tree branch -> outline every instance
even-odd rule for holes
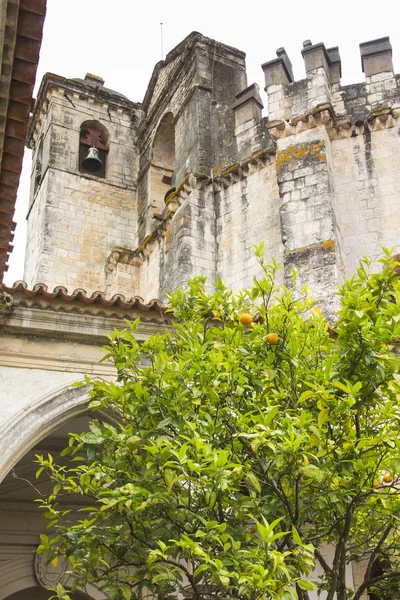
[[[331,574],[332,572],[332,567],[330,567],[322,555],[319,550],[315,549],[314,552],[314,553],[318,560],[321,566],[324,570],[326,573]]]
[[[400,580],[400,570],[389,572],[374,578],[368,581],[364,581],[358,589],[356,593],[353,597],[353,600],[360,600],[361,597],[364,591],[375,584],[388,579],[392,579],[398,577]]]

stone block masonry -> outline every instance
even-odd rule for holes
[[[302,51],[306,73],[305,80],[295,81],[291,62],[283,47],[278,49],[276,58],[262,65],[268,99],[268,115],[264,115],[258,84],[247,85],[243,53],[193,32],[156,66],[142,105],[105,88],[101,79],[89,76],[84,80],[67,80],[53,75],[45,77],[33,115],[29,141],[34,153],[26,268],[26,277],[32,285],[39,279],[49,284],[149,297],[161,297],[197,274],[205,274],[211,284],[219,276],[235,291],[250,284],[259,271],[253,247],[264,241],[267,260],[273,257],[285,267],[279,276],[290,286],[292,269],[298,270],[297,287],[308,284],[320,306],[332,320],[336,310],[334,288],[344,277],[350,275],[364,254],[376,259],[382,244],[399,250],[400,218],[400,77],[393,73],[391,44],[386,37],[359,45],[366,82],[342,87],[340,50],[305,40]],[[81,172],[78,164],[81,123],[97,124],[107,144],[107,168],[104,178]]]
[[[291,270],[296,267],[299,273],[298,281],[300,286],[306,284],[311,288],[316,301],[324,303],[327,314],[333,318],[336,307],[334,303],[334,288],[338,281],[338,276],[335,255],[335,220],[333,208],[334,182],[327,162],[331,160],[331,144],[324,127],[316,127],[297,136],[297,144],[293,146],[291,137],[281,139],[277,141],[276,171],[280,194],[280,217],[282,241],[285,249],[284,256],[284,270],[286,283],[291,284]]]

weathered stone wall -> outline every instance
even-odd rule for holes
[[[351,275],[363,254],[375,258],[380,254],[380,246],[399,247],[397,210],[400,194],[397,173],[399,162],[400,140],[399,136],[400,94],[398,77],[393,74],[390,43],[387,38],[361,45],[362,62],[366,77],[365,83],[340,87],[340,58],[337,48],[326,49],[323,44],[312,45],[310,41],[304,43],[303,55],[306,69],[306,80],[294,82],[289,60],[283,48],[277,51],[278,58],[263,65],[268,96],[269,120],[266,127],[277,146],[277,178],[280,192],[282,239],[285,248],[284,261],[286,278],[291,267],[297,267],[300,283],[307,283],[328,314],[333,317],[336,309],[333,293],[335,285],[345,276]]]
[[[235,156],[236,144],[234,133],[234,114],[232,108],[235,102],[235,95],[246,86],[246,77],[243,53],[203,37],[199,34],[192,34],[156,66],[143,106],[145,116],[138,133],[138,145],[140,157],[138,200],[139,228],[139,243],[157,227],[153,208],[154,196],[158,194],[156,182],[152,178],[152,172],[150,165],[152,161],[154,137],[164,116],[172,112],[175,130],[175,154],[174,169],[176,185],[180,184],[188,172],[196,172],[208,175],[213,166],[222,159]],[[162,180],[162,172],[158,177]],[[175,55],[180,52],[179,58]],[[169,191],[166,185],[165,192]]]
[[[125,318],[133,320],[140,316],[141,322],[136,336],[142,341],[163,328],[164,318],[156,306],[136,302],[131,306],[114,301],[105,305],[98,299],[93,304],[84,293],[82,297],[63,294],[61,298],[48,298],[45,292],[33,294],[11,289],[12,310],[3,309],[1,316],[0,355],[0,377],[2,384],[0,398],[0,481],[21,456],[61,422],[66,422],[75,414],[86,410],[88,395],[70,385],[77,381],[83,381],[86,375],[102,378],[114,378],[115,368],[111,361],[100,362],[102,348],[107,341],[106,336],[115,328],[123,328]]]
[[[43,280],[50,288],[62,284],[70,289],[83,288],[90,292],[106,289],[105,259],[115,245],[132,247],[135,237],[135,212],[134,197],[131,190],[78,174],[63,172],[55,168],[49,168],[46,175],[47,183],[39,192],[34,206],[30,214],[29,233],[27,244],[27,252],[25,278],[31,285]],[[121,293],[129,293],[132,286],[130,280],[125,288],[119,289]]]
[[[374,258],[379,254],[381,246],[398,247],[400,238],[400,216],[399,212],[400,184],[398,175],[400,168],[400,149],[399,126],[373,132],[366,130],[358,136],[334,142],[334,159],[336,182],[336,192],[338,224],[343,240],[344,260],[346,271],[349,275],[354,270],[363,254]]]
[[[35,161],[41,165],[41,183],[32,185],[26,275],[30,283],[42,278],[51,286],[59,284],[146,297],[163,296],[197,274],[205,274],[211,282],[220,276],[235,290],[250,285],[258,270],[252,246],[264,242],[267,260],[273,257],[285,267],[279,276],[290,286],[292,269],[298,270],[298,287],[307,284],[326,313],[333,318],[337,308],[333,291],[338,282],[352,273],[362,255],[378,256],[381,245],[399,248],[400,152],[400,78],[393,73],[390,42],[385,38],[361,45],[362,64],[366,75],[365,83],[342,87],[339,50],[306,41],[302,50],[307,78],[295,83],[289,57],[281,47],[275,59],[263,64],[268,102],[268,117],[263,116],[258,85],[247,86],[243,53],[193,33],[157,64],[141,107],[115,94],[105,103],[103,85],[77,92],[71,79],[48,90],[34,116]],[[106,180],[77,173],[77,147],[80,124],[87,119],[98,119],[110,132],[110,149]],[[157,152],[152,151],[157,136]],[[163,142],[162,131],[169,133]]]
[[[273,256],[280,263],[282,259],[282,249],[279,204],[279,193],[276,177],[274,156],[270,154],[258,154],[240,170],[235,169],[223,171],[218,181],[218,190],[215,197],[217,244],[218,253],[217,274],[235,291],[252,284],[253,277],[260,274],[260,268],[256,260],[253,246],[264,242],[266,259],[270,260]]]
[[[42,110],[36,116],[35,127],[31,135],[31,144],[35,149],[28,224],[25,278],[31,285],[43,280],[50,287],[65,285],[71,289],[80,287],[92,292],[98,289],[106,291],[108,284],[105,266],[107,258],[115,245],[129,248],[135,245],[137,236],[136,197],[136,153],[134,141],[135,124],[132,120],[132,103],[121,98],[122,106],[107,104],[93,97],[93,90],[89,87],[85,90],[85,82],[79,84],[87,94],[76,88],[74,80],[59,82],[55,80],[41,106]],[[94,121],[107,129],[109,151],[107,156],[105,178],[79,171],[79,142],[81,125],[86,121]],[[132,287],[132,282],[121,276],[119,292],[130,294]]]

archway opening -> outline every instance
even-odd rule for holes
[[[60,458],[60,452],[68,445],[69,433],[80,433],[89,430],[89,423],[92,417],[104,420],[104,414],[82,414],[65,421],[32,447],[15,465],[0,484],[0,600],[48,600],[54,593],[45,588],[57,585],[58,572],[60,569],[60,582],[68,588],[70,575],[66,571],[66,567],[55,569],[56,576],[51,570],[47,576],[47,567],[37,559],[36,550],[40,542],[40,534],[45,533],[51,536],[51,529],[46,528],[48,523],[44,518],[42,512],[34,501],[42,495],[46,496],[54,486],[44,471],[36,478],[38,466],[35,462],[35,456],[39,454],[46,455],[50,453],[58,460],[69,460]],[[85,502],[77,496],[68,498],[66,505],[74,518],[82,518],[78,510],[85,506]],[[88,600],[92,598],[99,600],[105,596],[94,588],[89,590],[90,596],[80,591],[72,596],[74,600]]]
[[[79,153],[79,170],[84,173],[94,174],[99,177],[106,178],[106,172],[107,160],[109,149],[109,133],[106,127],[97,121],[90,120],[82,123],[80,130]],[[87,159],[89,153],[93,147],[96,151],[96,155],[98,158],[98,170],[94,171],[88,168],[85,159]]]
[[[34,586],[19,591],[8,596],[5,600],[48,600],[52,597],[54,597],[54,592],[43,588],[39,586]],[[75,600],[90,600],[91,597],[80,591],[76,591],[71,597]]]
[[[174,187],[175,151],[175,132],[174,119],[172,113],[166,113],[161,120],[155,135],[153,144],[150,171],[150,198],[152,211],[154,216],[161,213],[163,209],[165,197],[169,190]]]

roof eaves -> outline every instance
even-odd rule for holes
[[[21,172],[25,141],[27,132],[40,49],[46,8],[46,0],[20,0],[19,4],[11,2],[6,2],[5,34],[0,41],[3,45],[1,55],[1,74],[9,73],[0,87],[0,99],[4,112],[3,127],[0,123],[0,282],[8,266],[8,258],[11,252],[15,226],[13,220],[17,191]],[[7,45],[8,51],[4,51]]]

